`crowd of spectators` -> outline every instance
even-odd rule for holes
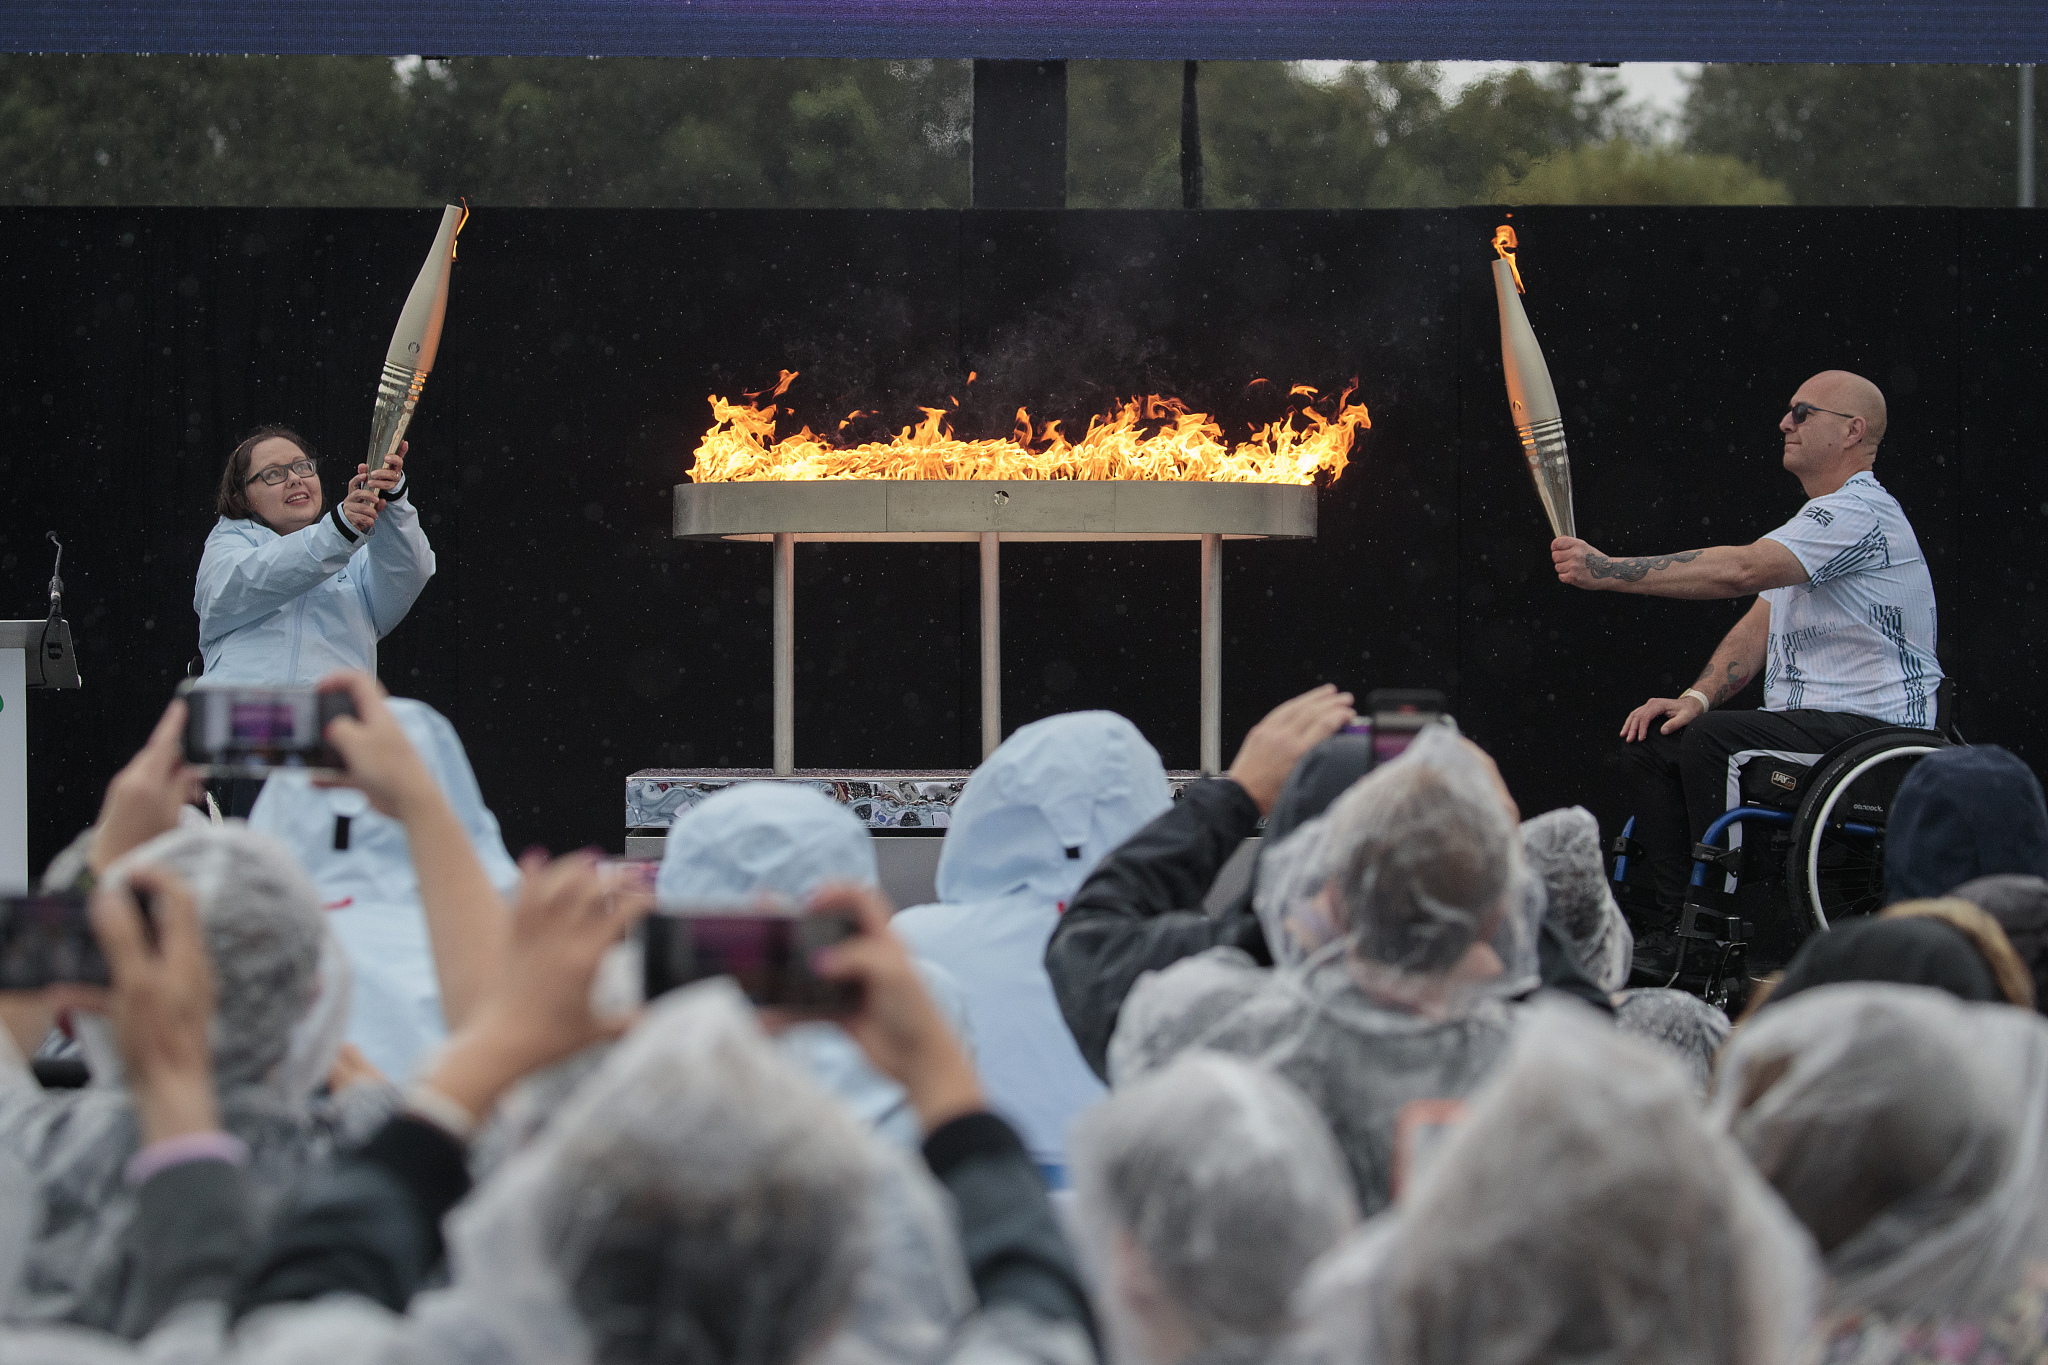
[[[204,815],[176,701],[43,884],[82,891],[112,981],[0,993],[0,1361],[7,1365],[397,1363],[420,1365],[1551,1365],[2019,1365],[2048,1355],[2048,822],[2039,781],[1994,745],[1936,751],[1901,786],[1887,842],[1888,909],[1813,936],[1735,1020],[1682,991],[1631,985],[1632,941],[1587,810],[1523,814],[1488,754],[1443,722],[1388,760],[1350,733],[1352,697],[1327,686],[1284,703],[1253,728],[1228,772],[1171,794],[1159,757],[1130,722],[1103,711],[1056,716],[1018,729],[967,783],[939,858],[936,902],[899,911],[882,897],[870,833],[849,811],[800,784],[742,783],[682,813],[651,876],[590,852],[510,858],[452,726],[362,674],[336,675],[356,713],[328,725],[346,772],[328,784],[274,776],[245,822]],[[805,964],[859,1004],[822,1012],[758,1006],[723,976],[654,993],[641,921],[693,907],[779,905],[851,922]],[[1231,855],[1263,831],[1247,889],[1218,893]]]

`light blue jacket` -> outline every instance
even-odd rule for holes
[[[359,790],[314,788],[304,773],[279,773],[268,780],[249,817],[250,826],[283,840],[312,879],[328,912],[328,922],[351,961],[353,980],[347,1037],[393,1082],[403,1086],[447,1033],[434,962],[409,843],[401,824],[372,810]],[[467,756],[450,721],[421,701],[393,697],[390,708],[457,815],[490,880],[509,904],[516,895],[521,874],[504,847],[498,822],[486,806]],[[347,818],[346,849],[336,849],[338,818]]]
[[[1157,753],[1131,722],[1111,712],[1091,710],[1051,717],[1019,728],[976,770],[954,810],[936,868],[939,903],[905,909],[892,925],[919,958],[949,970],[963,988],[976,1042],[978,1064],[993,1108],[1015,1123],[1035,1161],[1043,1167],[1064,1167],[1067,1130],[1076,1115],[1104,1093],[1064,1022],[1043,964],[1046,945],[1066,904],[1103,856],[1172,804],[1165,773]]]
[[[282,686],[313,683],[339,669],[376,673],[377,641],[400,623],[436,569],[434,554],[403,485],[386,504],[371,535],[364,537],[332,507],[310,526],[282,537],[255,519],[220,518],[207,540],[197,578],[194,606],[200,620],[199,639],[207,682]]]
[[[730,787],[679,813],[667,835],[656,885],[657,903],[671,909],[697,902],[748,901],[764,893],[776,893],[799,902],[827,881],[846,881],[875,885],[879,879],[871,834],[851,812],[814,789],[790,783],[750,782]],[[903,1087],[875,1070],[849,1035],[834,1023],[797,1024],[779,1036],[781,1049],[819,1084],[885,1138],[916,1151],[923,1135]],[[959,985],[943,970],[919,960],[919,972],[938,1007],[972,1050],[968,1012]]]

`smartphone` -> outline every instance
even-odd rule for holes
[[[717,976],[731,976],[755,1006],[783,1008],[815,1014],[845,1014],[857,1011],[863,1002],[860,985],[819,978],[809,967],[813,952],[849,939],[859,931],[849,916],[761,910],[758,906],[709,905],[660,910],[642,921],[644,993],[648,1000],[687,984]]]
[[[1444,694],[1432,689],[1376,689],[1367,695],[1364,715],[1344,728],[1344,733],[1365,735],[1372,740],[1374,765],[1392,760],[1403,752],[1424,727],[1443,719],[1446,705]]]
[[[346,767],[340,755],[324,740],[325,723],[337,716],[355,716],[353,700],[345,691],[317,692],[313,687],[207,686],[202,682],[181,684],[179,692],[189,706],[183,741],[186,759],[214,776],[254,777],[281,771],[300,771],[339,775]]]
[[[55,984],[111,985],[111,973],[88,920],[86,895],[69,891],[44,894],[0,896],[0,991],[36,990]]]

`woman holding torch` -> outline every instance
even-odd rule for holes
[[[344,500],[327,508],[315,457],[304,439],[285,427],[264,425],[237,445],[224,470],[215,508],[220,517],[206,542],[193,598],[207,683],[280,686],[311,684],[338,670],[376,671],[377,642],[401,622],[436,569],[435,556],[408,495],[402,441],[381,470],[359,465]],[[236,783],[231,805],[252,804],[259,782]]]

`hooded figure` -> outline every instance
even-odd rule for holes
[[[932,1357],[974,1307],[972,1289],[944,1193],[915,1152],[923,1136],[903,1088],[874,1070],[851,1038],[834,1023],[808,1023],[785,1030],[777,1044],[784,1056],[889,1143],[888,1159],[874,1162],[869,1215],[872,1232],[856,1299],[821,1365],[884,1365]],[[729,787],[679,815],[667,838],[656,885],[657,901],[670,909],[694,903],[746,902],[767,893],[800,902],[827,881],[877,882],[871,835],[849,811],[811,788],[763,781]],[[960,1017],[959,990],[944,973],[920,962],[920,973],[957,1029]],[[532,1108],[513,1099],[512,1112]],[[589,1067],[588,1058],[564,1065]]]
[[[679,814],[666,837],[655,888],[658,903],[666,910],[690,905],[747,903],[765,895],[800,904],[815,890],[833,880],[876,886],[879,876],[870,833],[847,809],[811,788],[787,783],[753,782],[727,788]],[[785,1030],[780,1042],[818,1082],[889,1139],[912,1151],[922,1139],[903,1088],[874,1070],[844,1031],[832,1023],[809,1023]],[[927,987],[955,1029],[971,1047],[972,1035],[959,985],[945,969],[920,960],[919,969]]]
[[[1094,1250],[1101,1309],[1121,1347],[1117,1355],[1167,1364],[1256,1360],[1291,1329],[1290,1298],[1311,1263],[1338,1243],[1358,1222],[1342,1155],[1314,1107],[1289,1083],[1242,1060],[1196,1051],[1136,1083],[1121,1088],[1077,1122],[1072,1145],[1077,1215]]]
[[[1961,885],[1951,893],[1956,898],[1978,905],[1998,923],[2010,944],[2034,980],[2036,1009],[2048,1014],[2048,882],[2039,877],[2008,874],[1980,878]]]
[[[348,1037],[384,1075],[400,1083],[409,1078],[420,1060],[447,1037],[437,974],[411,852],[402,824],[371,809],[362,792],[345,788],[317,789],[304,774],[282,773],[269,779],[250,814],[249,827],[281,839],[312,879],[333,931],[347,952],[354,975],[354,1001],[348,1021]],[[489,879],[503,897],[515,896],[520,875],[503,842],[498,823],[486,805],[460,739],[448,719],[418,700],[391,698],[388,705],[460,820]]]
[[[278,842],[235,823],[174,830],[130,852],[107,872],[110,880],[143,863],[178,873],[195,895],[213,967],[218,996],[211,1040],[222,1127],[249,1148],[248,1179],[260,1221],[289,1193],[303,1170],[341,1145],[365,1139],[396,1106],[397,1093],[385,1084],[353,1086],[332,1100],[312,1101],[339,1050],[348,997],[347,962],[327,930],[311,883]],[[141,1328],[144,1295],[123,1233],[134,1216],[134,1196],[123,1171],[141,1147],[140,1126],[105,1019],[83,1015],[79,1020],[93,1079],[83,1091],[42,1091],[24,1069],[0,1081],[0,1147],[25,1165],[37,1181],[43,1220],[3,1316],[16,1321],[67,1321],[123,1333]]]
[[[2010,1006],[1968,1004],[1933,989],[1891,985],[1835,985],[1760,1011],[1725,1049],[1712,1112],[1814,1236],[1831,1279],[1825,1359],[1831,1362],[1999,1362],[2041,1359],[2048,1346],[2048,1107],[2048,1020]]]
[[[1730,1143],[1705,1121],[1689,1080],[1668,1057],[1617,1032],[1579,1003],[1552,1000],[1533,1006],[1511,1052],[1389,1216],[1369,1226],[1315,1270],[1300,1296],[1303,1359],[1349,1365],[1525,1365],[1529,1362],[1655,1361],[1662,1365],[1792,1365],[1812,1318],[1821,1282],[1811,1244]]]
[[[1608,878],[1596,819],[1583,806],[1553,810],[1521,822],[1521,835],[1526,859],[1545,889],[1548,906],[1547,921],[1560,929],[1570,961],[1601,990],[1611,993],[1626,987],[1632,969],[1633,935],[1614,898]]]
[[[1885,847],[1886,893],[1890,901],[1944,896],[1967,880],[2001,873],[2048,877],[2048,809],[2039,780],[2020,758],[1995,744],[1942,749],[1924,756],[1903,780],[1887,817]]]
[[[1108,711],[1053,716],[1019,728],[977,769],[954,809],[937,866],[938,902],[903,910],[891,926],[921,960],[946,968],[962,987],[976,1042],[977,1062],[992,1108],[1016,1124],[1031,1154],[1055,1186],[1063,1182],[1067,1130],[1075,1115],[1104,1093],[1064,1025],[1044,965],[1045,947],[1067,902],[1103,855],[1171,805],[1164,768],[1155,750],[1129,721]]]
[[[1518,831],[1477,751],[1447,727],[1430,727],[1400,756],[1356,784],[1329,809],[1321,864],[1329,873],[1317,895],[1343,934],[1301,965],[1245,981],[1217,952],[1188,960],[1139,982],[1130,1004],[1134,1032],[1150,1024],[1153,1036],[1114,1041],[1113,1051],[1153,1065],[1188,1047],[1206,1048],[1261,1061],[1298,1086],[1322,1112],[1347,1159],[1362,1211],[1370,1217],[1390,1200],[1397,1129],[1409,1104],[1459,1099],[1480,1084],[1505,1047],[1513,1023],[1503,997],[1534,986],[1542,896],[1522,863]],[[1184,984],[1198,973],[1223,996],[1244,995],[1234,1008],[1214,1009],[1216,1001]],[[1145,997],[1155,993],[1172,1004],[1156,1009]]]

